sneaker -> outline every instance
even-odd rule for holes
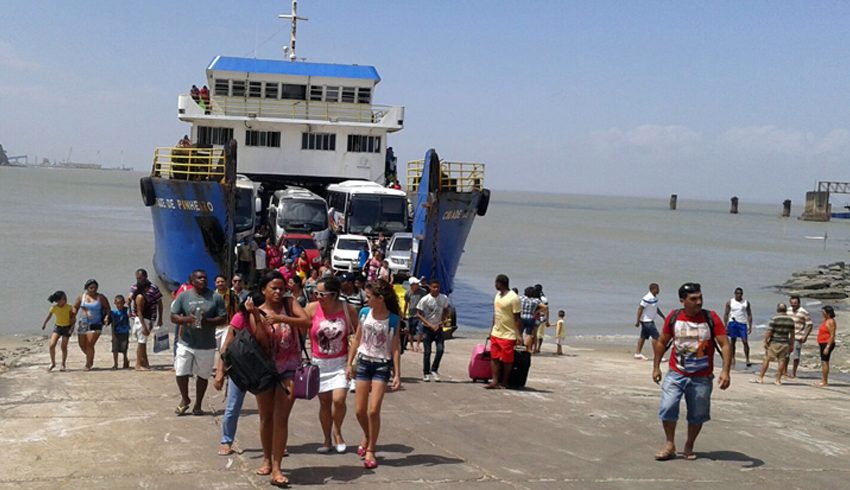
[[[431,375],[432,379],[436,382],[440,382],[441,380],[440,376],[438,372],[435,371],[431,373]]]
[[[642,354],[634,354],[634,359],[641,360],[648,360],[648,358]]]
[[[426,374],[423,377],[423,381],[426,382],[430,382],[431,379],[430,375]]]

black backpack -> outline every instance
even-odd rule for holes
[[[226,365],[226,373],[239,388],[254,394],[260,393],[274,386],[281,381],[274,362],[264,350],[249,331],[247,327],[236,331],[233,339],[221,356]]]
[[[723,358],[722,351],[719,346],[716,340],[715,330],[714,332],[715,325],[711,315],[711,312],[705,309],[701,309],[702,312],[706,319],[706,322],[710,330],[711,340],[714,345],[716,354]],[[675,321],[682,309],[677,309],[672,311],[668,317],[673,319]],[[671,338],[667,345],[665,350],[671,348],[673,341],[672,335]]]

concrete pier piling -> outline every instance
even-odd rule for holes
[[[789,199],[785,199],[783,203],[782,217],[790,217],[791,213],[791,202],[793,202]]]
[[[738,204],[739,200],[737,196],[733,196],[730,200],[731,202],[730,213],[733,214],[738,214]]]
[[[676,210],[677,204],[677,194],[671,194],[670,200],[669,203],[670,210]]]
[[[811,191],[806,193],[805,207],[802,215],[799,219],[807,221],[830,221],[831,206],[829,202],[829,191]]]

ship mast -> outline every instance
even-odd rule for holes
[[[300,20],[307,21],[309,18],[297,16],[297,0],[292,0],[291,14],[280,14],[278,18],[291,20],[291,34],[290,45],[288,48],[284,47],[284,52],[288,51],[290,61],[296,61],[296,33],[297,21]]]

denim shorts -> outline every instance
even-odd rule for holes
[[[423,327],[420,322],[418,318],[414,317],[407,320],[409,334],[411,337],[417,335],[423,335]]]
[[[357,363],[356,377],[354,378],[358,381],[376,381],[385,383],[389,383],[392,362],[378,362],[359,359]]]
[[[640,324],[640,339],[647,339],[651,338],[655,340],[659,337],[659,334],[654,321],[643,322],[643,320]]]
[[[659,412],[659,418],[663,421],[677,421],[679,417],[680,402],[683,395],[687,406],[687,420],[689,424],[702,424],[710,420],[710,400],[713,387],[713,376],[696,376],[690,377],[682,375],[674,371],[668,371],[662,383],[662,394]]]
[[[523,334],[531,336],[536,334],[535,328],[537,324],[535,318],[530,318],[526,319],[521,319],[521,322],[523,330]]]

